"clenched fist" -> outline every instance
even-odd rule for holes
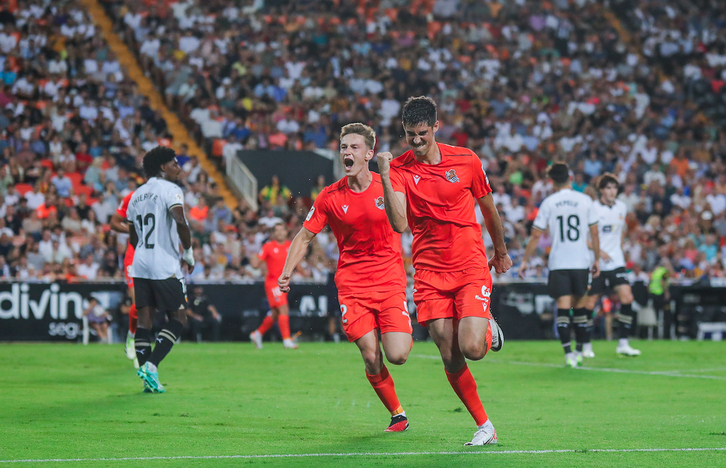
[[[377,154],[377,160],[379,171],[381,175],[389,173],[390,168],[390,164],[393,158],[392,153],[388,152],[382,152]]]

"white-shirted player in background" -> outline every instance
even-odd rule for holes
[[[534,255],[541,235],[548,228],[552,244],[548,261],[549,272],[548,286],[550,294],[557,302],[557,328],[566,357],[566,365],[574,367],[582,362],[582,349],[584,343],[589,341],[587,322],[588,287],[590,271],[595,278],[599,275],[599,261],[600,255],[596,212],[591,197],[571,189],[571,179],[568,166],[563,163],[554,163],[550,168],[548,174],[554,184],[555,192],[543,200],[533,225],[532,233],[519,269],[519,274],[523,279],[530,258]],[[573,319],[577,344],[576,353],[572,352],[570,344],[570,308],[573,308]],[[588,230],[591,236],[594,261],[590,260],[588,242]]]
[[[632,308],[633,296],[625,268],[625,261],[622,246],[622,240],[625,233],[625,220],[627,213],[627,206],[621,201],[616,199],[619,187],[618,181],[614,175],[607,173],[599,178],[598,186],[600,193],[600,200],[593,204],[598,218],[598,226],[602,264],[600,277],[594,278],[589,292],[587,308],[590,317],[600,295],[613,290],[618,294],[621,304],[620,312],[617,318],[619,325],[619,340],[616,350],[618,354],[629,356],[639,356],[641,352],[631,347],[628,340],[633,321],[633,312]],[[583,353],[585,357],[595,357],[589,342],[585,345]]]
[[[138,326],[135,339],[135,348],[140,367],[136,373],[144,383],[144,392],[163,393],[164,389],[158,378],[157,367],[171,349],[186,325],[186,289],[182,269],[182,263],[190,270],[195,264],[191,246],[191,233],[185,217],[183,191],[175,182],[181,172],[174,150],[164,147],[157,147],[148,152],[143,158],[143,168],[148,178],[148,182],[136,190],[128,204],[127,212],[130,240],[135,249],[131,272],[135,286],[135,296],[138,313]],[[151,347],[154,310],[163,311],[169,319],[164,329],[159,332],[153,351]],[[180,242],[185,252],[180,254]]]

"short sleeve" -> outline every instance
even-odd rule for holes
[[[316,198],[314,203],[307,215],[303,225],[303,227],[313,233],[318,234],[328,223],[327,211],[325,207],[327,198],[329,197],[327,186]]]
[[[404,179],[403,172],[396,167],[392,166],[391,167],[389,172],[389,176],[394,193],[395,192],[400,192],[405,194],[406,192],[405,183]]]
[[[534,227],[542,231],[546,230],[548,225],[549,213],[549,205],[546,200],[540,205],[536,218],[533,223],[533,227]]]
[[[184,198],[183,193],[181,188],[174,183],[173,186],[168,190],[167,195],[167,200],[165,200],[166,205],[167,209],[171,209],[174,206],[178,205],[183,206],[184,202]]]
[[[588,207],[588,225],[592,226],[598,223],[598,215],[594,202],[590,201]]]
[[[479,199],[487,195],[492,192],[488,177],[480,160],[476,155],[472,153],[472,185],[471,190],[475,198]]]

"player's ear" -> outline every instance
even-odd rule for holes
[[[433,128],[433,133],[435,133],[439,130],[440,126],[440,122],[441,121],[437,120],[434,125]]]
[[[370,161],[373,158],[374,152],[372,148],[371,150],[367,151],[364,159],[365,159],[366,162]]]

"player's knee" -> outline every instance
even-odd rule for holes
[[[390,352],[386,351],[386,357],[389,363],[396,365],[400,365],[404,364],[407,360],[409,352],[409,350],[398,350]]]
[[[365,363],[367,369],[372,369],[376,367],[378,360],[378,356],[375,350],[369,350],[362,352],[362,357]]]
[[[486,344],[483,342],[479,343],[467,343],[461,346],[461,351],[465,358],[471,360],[475,361],[483,359],[487,351]]]

